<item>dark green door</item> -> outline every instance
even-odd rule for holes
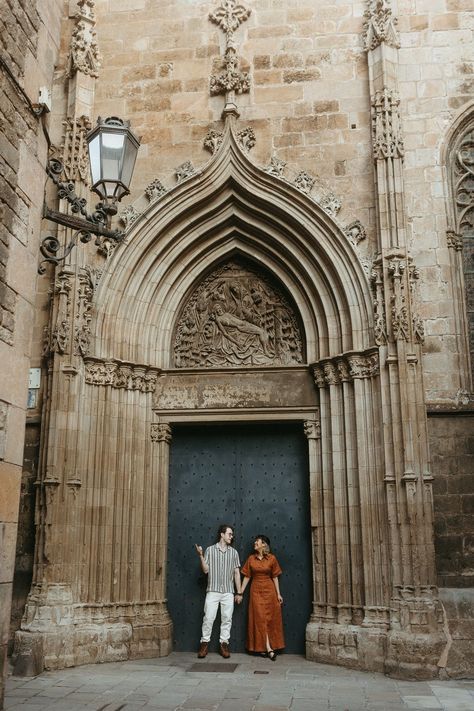
[[[312,578],[307,441],[303,433],[302,423],[243,424],[242,425],[174,426],[170,462],[169,493],[168,579],[168,603],[174,626],[174,649],[178,651],[192,651],[198,648],[207,578],[201,572],[194,546],[196,542],[205,548],[216,541],[216,532],[220,524],[229,523],[235,527],[235,545],[243,563],[252,550],[253,537],[259,533],[267,535],[283,570],[279,585],[284,599],[283,615],[287,653],[303,654],[305,647],[305,628],[311,612]],[[248,591],[243,605],[235,607],[231,639],[231,650],[244,652]],[[218,618],[214,626],[211,650],[216,651],[218,642]]]

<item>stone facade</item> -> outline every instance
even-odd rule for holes
[[[306,634],[308,658],[417,678],[464,672],[469,664],[466,639],[458,658],[448,621],[459,618],[455,602],[446,613],[437,587],[471,587],[469,509],[472,496],[472,355],[470,242],[472,231],[471,150],[467,144],[474,119],[472,11],[463,0],[317,2],[313,0],[162,1],[132,0],[112,5],[104,0],[81,0],[64,11],[50,128],[51,138],[79,195],[88,195],[83,136],[98,115],[126,117],[142,140],[130,195],[118,217],[127,234],[125,244],[80,247],[38,286],[34,353],[47,375],[42,412],[33,582],[15,644],[16,669],[27,673],[74,664],[169,653],[173,626],[166,608],[167,482],[173,423],[291,418],[300,421],[308,439],[315,599]],[[119,523],[113,511],[134,511]]]
[[[28,386],[28,370],[33,354],[36,296],[36,270],[45,178],[44,167],[47,151],[47,117],[40,118],[37,104],[41,87],[50,87],[58,50],[60,19],[60,2],[40,3],[33,1],[20,2],[3,2],[0,20],[1,67],[0,76],[0,208],[1,220],[0,243],[0,356],[2,364],[0,372],[0,476],[2,493],[0,499],[0,628],[1,632],[0,647],[0,706],[3,700],[3,672],[6,668],[6,660],[15,556]]]

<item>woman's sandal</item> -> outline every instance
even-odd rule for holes
[[[272,650],[268,652],[267,653],[268,658],[272,661],[276,661],[276,655],[275,651]]]

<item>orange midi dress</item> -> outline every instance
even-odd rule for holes
[[[284,648],[285,644],[284,638],[281,608],[272,578],[280,576],[282,571],[275,556],[269,553],[260,561],[256,554],[250,555],[241,570],[244,577],[251,578],[246,647],[248,651],[263,652],[267,651],[266,640],[267,635],[272,649],[276,650]]]

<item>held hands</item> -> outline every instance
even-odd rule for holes
[[[243,597],[242,593],[236,593],[234,597],[236,604],[241,604]]]
[[[195,548],[199,557],[201,557],[203,554],[203,548],[197,544],[195,544]]]

